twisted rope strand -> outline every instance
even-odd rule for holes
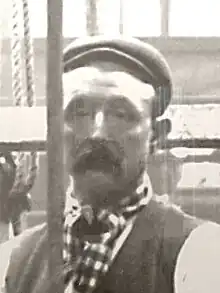
[[[34,68],[33,47],[33,43],[31,37],[30,24],[29,11],[28,0],[23,0],[23,15],[24,35],[24,51],[25,59],[24,57],[25,65],[26,82],[27,104],[30,108],[31,107],[35,104],[35,97],[34,76]]]
[[[22,91],[22,63],[21,48],[21,44],[19,36],[20,29],[19,28],[19,10],[18,5],[16,0],[12,0],[12,36],[11,40],[12,60],[12,91],[14,102],[16,106],[20,106],[22,101],[23,92]]]
[[[38,161],[39,157],[37,153],[38,152],[31,152],[30,156],[30,160],[31,160],[29,165],[28,176],[26,182],[26,192],[29,192],[32,188],[35,182],[37,176],[38,170]]]
[[[16,165],[16,173],[14,182],[13,186],[11,190],[11,194],[18,194],[22,193],[23,189],[23,187],[25,180],[25,170],[26,154],[22,152],[17,154]]]
[[[24,36],[24,53],[25,65],[26,87],[26,95],[27,105],[30,107],[34,106],[36,102],[35,98],[34,75],[34,64],[33,43],[31,37],[30,24],[29,9],[28,0],[24,0],[22,1],[23,7],[23,14]],[[38,154],[35,152],[31,152],[30,157],[30,164],[28,172],[28,176],[26,181],[26,185],[25,190],[26,188],[27,192],[33,187],[37,174],[38,166]]]
[[[12,4],[13,8],[12,19],[13,19],[12,34],[12,51],[13,73],[13,95],[16,106],[22,106],[22,98],[23,94],[22,89],[22,65],[21,46],[19,36],[19,9],[17,0],[13,0]],[[35,102],[34,72],[33,47],[30,31],[30,26],[29,11],[28,0],[23,0],[22,3],[23,12],[24,42],[24,59],[25,67],[26,89],[26,102],[29,107],[34,106]],[[14,184],[11,191],[14,194],[20,193],[27,194],[33,186],[37,175],[38,163],[38,156],[36,152],[31,152],[30,157],[31,157],[29,166],[28,175],[25,180],[25,171],[26,153],[19,153],[17,157],[17,167],[15,179]]]
[[[20,16],[18,3],[17,0],[12,0],[12,29],[11,48],[12,54],[11,58],[12,62],[12,89],[13,99],[15,106],[22,106],[23,97],[22,74],[22,66],[21,43],[20,36],[19,16]],[[25,173],[25,154],[20,152],[17,156],[17,168],[16,172],[15,179],[11,192],[13,194],[18,190],[22,189],[22,182],[24,181]]]

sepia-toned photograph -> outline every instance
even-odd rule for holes
[[[0,0],[0,293],[220,293],[220,129],[218,125],[220,116],[220,0]]]

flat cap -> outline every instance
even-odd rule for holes
[[[63,57],[64,65],[64,73],[71,71],[78,68],[90,65],[91,63],[108,62],[122,66],[124,70],[145,83],[151,84],[154,88],[156,93],[153,100],[152,111],[152,116],[154,119],[163,114],[170,102],[172,95],[172,80],[171,71],[163,55],[154,47],[144,42],[134,38],[130,38],[122,37],[112,38],[104,36],[96,36],[92,37],[87,37],[78,39],[74,41],[64,49]]]

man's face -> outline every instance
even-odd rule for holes
[[[150,100],[144,103],[142,97],[135,90],[138,86],[139,81],[123,73],[112,74],[99,72],[96,78],[88,79],[83,83],[82,87],[75,91],[71,100],[65,110],[65,148],[67,169],[74,179],[75,190],[84,204],[89,204],[106,205],[113,204],[115,200],[116,195],[118,200],[122,191],[136,188],[138,183],[137,180],[144,168],[149,139],[151,133],[150,120]],[[149,93],[149,87],[145,94]],[[140,93],[144,92],[140,88]],[[123,78],[123,82],[119,81]],[[127,88],[131,88],[130,92]]]

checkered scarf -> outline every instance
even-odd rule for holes
[[[123,233],[129,219],[137,214],[147,203],[149,201],[147,196],[148,188],[144,187],[141,192],[137,192],[131,197],[124,198],[120,205],[120,212],[114,213],[110,212],[107,210],[101,210],[96,217],[96,222],[106,228],[105,233],[101,233],[96,241],[92,241],[82,240],[81,236],[76,236],[78,230],[79,234],[80,227],[77,227],[81,221],[85,220],[85,214],[89,212],[87,208],[81,207],[77,204],[73,206],[71,210],[69,210],[65,218],[64,231],[64,252],[63,250],[64,263],[73,264],[75,269],[75,273],[72,279],[74,290],[81,293],[91,293],[97,286],[101,279],[108,271],[112,262],[112,253],[118,238]],[[76,249],[80,253],[76,255]]]

